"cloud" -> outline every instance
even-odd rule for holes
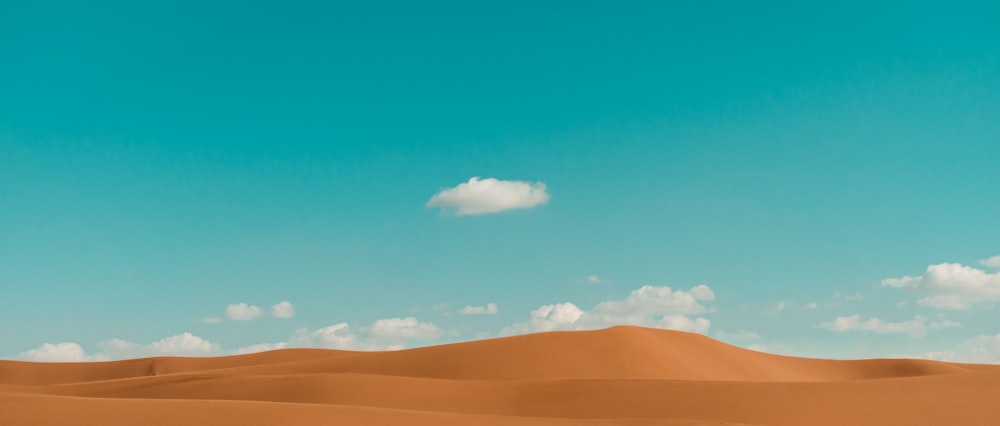
[[[273,317],[280,318],[284,319],[291,318],[295,315],[295,311],[294,307],[289,301],[283,301],[279,303],[272,306],[271,314]]]
[[[595,274],[591,274],[581,279],[575,279],[574,281],[578,282],[594,284],[610,284],[611,281],[603,278]]]
[[[346,350],[361,350],[365,351],[388,350],[396,350],[405,348],[407,341],[439,338],[443,333],[435,324],[419,322],[413,317],[406,318],[392,318],[377,320],[368,327],[362,328],[368,332],[357,331],[346,322],[342,322],[315,330],[304,328],[298,329],[286,343],[268,344],[261,344],[241,349],[246,352],[254,349],[265,350],[288,347],[313,347]]]
[[[710,321],[704,318],[691,319],[685,314],[698,314],[710,311],[701,303],[716,299],[713,291],[706,285],[698,285],[686,291],[648,285],[632,291],[626,299],[602,302],[587,312],[572,303],[566,303],[545,305],[531,311],[529,320],[505,328],[501,331],[502,335],[558,330],[575,330],[603,328],[615,325],[634,325],[706,333],[710,325]]]
[[[252,305],[248,305],[245,303],[241,303],[237,304],[232,304],[228,306],[225,313],[226,317],[232,320],[249,321],[258,318],[261,314],[261,310],[259,307]]]
[[[364,350],[364,346],[357,335],[346,322],[341,322],[336,324],[311,331],[307,328],[301,328],[295,331],[295,332],[286,344],[290,347],[314,347],[349,350]]]
[[[951,362],[976,363],[1000,363],[1000,334],[994,335],[981,335],[967,341],[957,350],[949,351],[945,351],[929,352],[923,355],[911,356],[913,355],[903,355],[902,357],[927,359]]]
[[[993,301],[1000,301],[1000,273],[991,274],[979,269],[955,263],[942,263],[935,265],[929,265],[924,274],[917,276],[905,276],[897,278],[889,278],[882,280],[881,285],[888,287],[904,289],[931,295],[916,301],[921,305],[942,309],[970,309],[974,303]]]
[[[431,323],[424,323],[420,322],[414,317],[409,317],[405,318],[390,318],[377,320],[371,326],[368,331],[369,336],[373,338],[380,339],[400,340],[405,339],[430,339],[440,337],[442,333],[441,329]]]
[[[219,317],[206,317],[201,319],[201,322],[208,324],[218,324],[223,322],[223,318]]]
[[[45,343],[37,348],[20,353],[20,359],[28,361],[41,362],[80,362],[89,360],[84,350],[79,344],[70,342],[64,342],[55,344]]]
[[[130,342],[120,339],[113,339],[98,343],[101,351],[89,356],[79,344],[70,342],[54,344],[46,343],[37,348],[22,353],[20,357],[25,360],[32,361],[59,361],[64,362],[97,361],[158,356],[209,356],[221,354],[219,345],[192,334],[187,332],[177,335],[171,336],[149,344],[144,345]]]
[[[280,342],[278,343],[261,343],[248,346],[237,349],[234,353],[237,354],[245,354],[263,352],[280,349],[283,349],[287,347],[287,342]]]
[[[550,197],[545,184],[540,182],[512,181],[497,180],[493,178],[482,179],[474,177],[467,182],[460,184],[456,187],[443,190],[434,195],[427,203],[426,207],[455,208],[455,215],[478,215],[496,213],[507,210],[531,208],[548,202]]]
[[[492,303],[488,303],[487,305],[483,306],[474,306],[468,305],[458,311],[458,313],[467,315],[480,314],[486,314],[490,315],[498,313],[498,308],[496,304]]]
[[[979,263],[980,265],[991,268],[1000,268],[1000,255],[994,256],[989,258],[980,260]]]
[[[838,317],[830,322],[822,323],[820,327],[837,332],[845,332],[853,330],[869,331],[879,334],[907,334],[913,337],[924,337],[928,331],[947,328],[961,327],[960,323],[951,320],[929,321],[924,317],[916,315],[915,319],[898,322],[885,322],[878,318],[873,317],[863,321],[859,315],[854,315],[843,317]]]
[[[205,356],[218,355],[220,351],[220,346],[198,336],[186,332],[181,334],[168,337],[146,345],[137,344],[120,339],[112,339],[98,344],[102,351],[98,356],[109,359],[118,359],[157,356]]]

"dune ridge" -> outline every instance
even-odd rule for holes
[[[1000,386],[1000,366],[960,364],[906,359],[839,361],[778,356],[735,347],[698,334],[624,326],[601,330],[541,333],[388,352],[360,352],[312,349],[288,349],[254,354],[208,358],[164,357],[89,363],[35,363],[0,360],[0,425],[38,424],[248,424],[502,424],[823,425],[1000,424],[1000,410],[993,401]]]

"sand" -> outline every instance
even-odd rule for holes
[[[238,356],[210,358],[166,357],[95,363],[32,363],[0,360],[0,425],[321,425],[344,424],[375,425],[672,425],[1000,425],[1000,366],[960,364],[917,360],[874,360],[840,361],[787,357],[745,350],[697,334],[632,327],[613,327],[606,330],[544,333],[389,352],[360,352],[307,349],[293,349]]]

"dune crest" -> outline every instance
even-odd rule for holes
[[[90,363],[32,363],[0,360],[0,424],[135,424],[179,424],[198,413],[204,424],[327,424],[334,422],[369,424],[643,424],[682,425],[711,424],[789,425],[1000,424],[1000,410],[992,401],[1000,384],[1000,367],[900,359],[838,361],[780,356],[747,350],[692,333],[623,326],[603,330],[541,333],[389,352],[359,352],[312,349],[287,349],[255,354],[210,358],[165,357]],[[128,419],[114,417],[112,413],[130,413]]]

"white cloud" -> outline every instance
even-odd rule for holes
[[[283,301],[279,303],[272,306],[271,314],[273,317],[280,318],[284,319],[291,318],[295,315],[295,311],[294,307],[289,301]]]
[[[580,281],[592,284],[609,284],[611,281],[605,279],[595,274],[592,274],[587,276]]]
[[[378,339],[430,339],[440,337],[442,333],[441,329],[431,323],[424,323],[420,322],[414,317],[409,317],[405,318],[393,318],[381,319],[374,322],[369,329],[368,333],[370,337]]]
[[[602,328],[615,325],[634,325],[706,333],[710,325],[710,321],[704,318],[691,319],[684,314],[704,313],[709,311],[701,302],[715,300],[714,292],[706,285],[698,285],[686,291],[647,285],[633,291],[623,300],[601,302],[591,310],[585,311],[572,303],[544,305],[532,311],[528,321],[507,327],[500,331],[502,335],[558,330],[574,330]]]
[[[958,350],[931,352],[917,356],[905,356],[903,357],[919,358],[951,362],[976,363],[1000,363],[1000,334],[991,336],[987,335],[978,336],[965,342]]]
[[[363,346],[356,334],[347,323],[343,322],[311,331],[306,328],[297,329],[286,345],[292,347],[314,347],[349,350],[362,350]]]
[[[476,306],[468,305],[458,311],[458,313],[467,315],[480,314],[486,314],[490,315],[498,313],[498,308],[496,304],[492,303],[488,303],[487,305],[483,306]]]
[[[207,317],[201,319],[201,322],[208,324],[218,324],[223,322],[223,318],[219,317]]]
[[[882,285],[895,288],[908,289],[919,293],[932,294],[917,301],[921,305],[942,309],[969,309],[974,303],[990,301],[1000,301],[1000,273],[991,274],[979,269],[955,263],[943,263],[929,266],[924,274],[917,276],[905,276],[897,278],[889,278],[882,280]]]
[[[185,331],[185,333],[168,337],[146,345],[138,344],[119,339],[112,339],[98,344],[102,352],[97,356],[109,359],[118,359],[157,356],[208,356],[221,354],[219,345]]]
[[[477,215],[495,213],[507,210],[529,208],[547,203],[550,197],[545,184],[540,182],[512,181],[498,180],[494,178],[481,179],[477,177],[473,177],[467,182],[460,184],[456,187],[443,190],[434,195],[427,203],[426,207],[454,208],[456,215]]]
[[[70,342],[64,342],[55,344],[45,343],[37,348],[26,351],[20,354],[20,358],[27,361],[42,362],[75,362],[88,361],[89,359],[84,350],[79,344]]]
[[[261,310],[259,307],[252,305],[248,305],[245,303],[241,303],[235,304],[228,305],[225,314],[227,318],[234,320],[249,321],[258,318],[261,314]]]
[[[1000,268],[1000,255],[994,256],[989,258],[980,260],[978,264],[991,268]]]
[[[261,343],[248,346],[237,349],[234,353],[237,354],[245,354],[263,352],[280,349],[283,349],[287,347],[287,342],[280,342],[278,343]]]
[[[928,331],[946,328],[961,327],[960,323],[951,320],[929,321],[924,316],[917,316],[913,319],[899,322],[885,322],[875,316],[864,321],[858,314],[844,317],[838,317],[830,322],[822,323],[821,327],[837,332],[845,332],[853,330],[869,331],[880,334],[907,334],[913,337],[924,337]]]

